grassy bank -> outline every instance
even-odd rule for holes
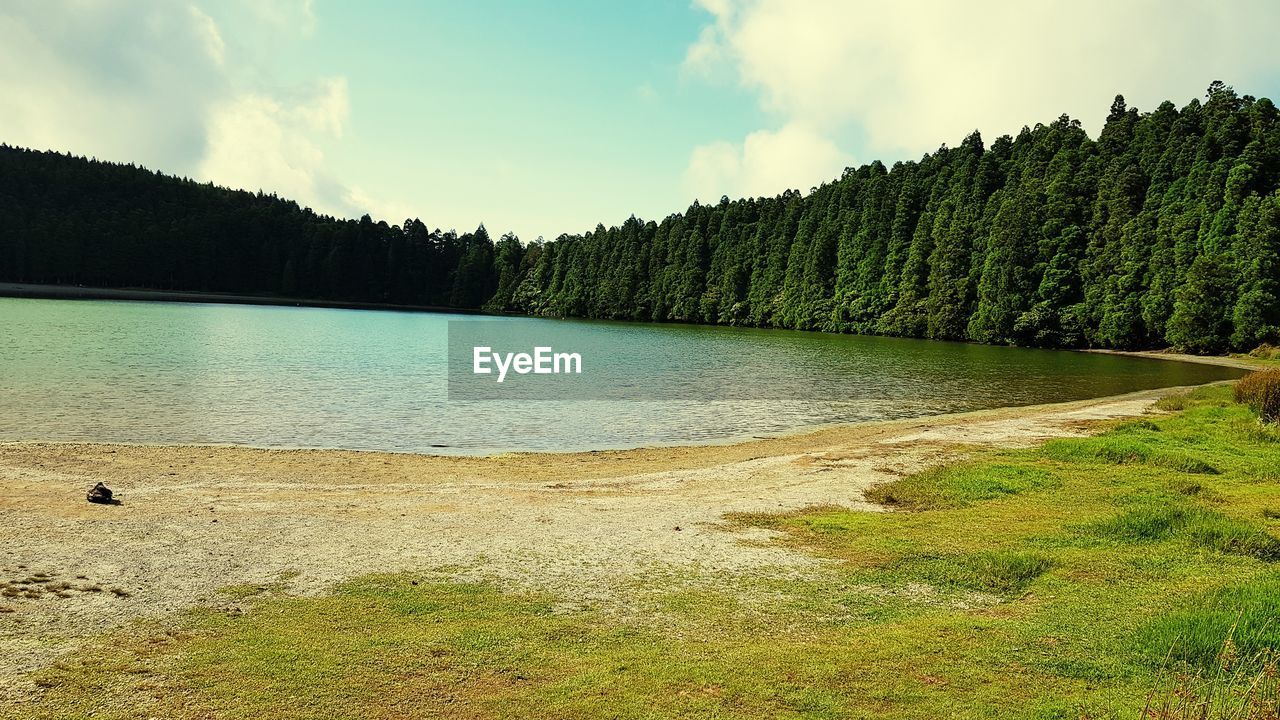
[[[1230,401],[1230,388],[1214,387],[1163,403],[1171,414],[1123,424],[1092,438],[1054,441],[1035,449],[994,453],[880,486],[873,493],[897,512],[869,513],[824,507],[783,515],[733,516],[732,524],[777,530],[775,540],[829,561],[812,579],[746,583],[704,577],[636,591],[633,606],[620,609],[405,575],[358,578],[316,598],[292,597],[269,587],[230,588],[228,596],[248,610],[198,610],[170,623],[107,639],[37,674],[45,696],[39,707],[22,707],[13,717],[327,718],[332,717],[943,717],[1080,718],[1139,717],[1143,711],[1216,693],[1214,718],[1247,701],[1249,683],[1274,694],[1275,679],[1265,651],[1280,645],[1280,432],[1261,426],[1249,410]],[[1201,717],[1172,710],[1162,717]]]

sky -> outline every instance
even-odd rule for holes
[[[483,223],[494,236],[510,231],[527,240],[620,223],[630,215],[656,220],[700,201],[805,190],[838,177],[846,166],[915,158],[979,129],[987,140],[1068,113],[1095,135],[1116,93],[1144,111],[1169,98],[1182,106],[1219,78],[1245,94],[1280,98],[1280,60],[1273,50],[1280,5],[1269,0],[969,0],[672,0],[443,1],[398,0],[0,0],[0,142],[123,162],[232,187],[273,192],[337,217],[370,216],[396,224],[417,216],[429,226],[467,231]]]

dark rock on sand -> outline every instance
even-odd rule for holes
[[[100,504],[120,504],[119,500],[113,498],[113,492],[102,483],[100,481],[90,490],[86,497],[89,502]]]

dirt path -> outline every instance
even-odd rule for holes
[[[25,686],[23,675],[96,634],[133,620],[163,616],[192,606],[233,602],[218,590],[234,584],[269,584],[285,576],[291,592],[320,592],[344,578],[375,572],[434,571],[444,567],[451,577],[491,579],[556,592],[579,603],[607,603],[654,579],[746,577],[814,572],[816,560],[776,546],[745,542],[768,534],[727,531],[720,522],[725,512],[783,511],[822,503],[867,508],[862,492],[873,484],[955,457],[968,445],[1027,445],[1049,438],[1084,434],[1095,421],[1140,415],[1167,389],[1089,401],[833,428],[805,434],[731,445],[570,454],[530,454],[469,458],[340,451],[277,451],[227,447],[166,447],[78,444],[0,443],[0,580],[15,588],[45,587],[33,598],[0,595],[0,693]],[[97,481],[105,481],[124,501],[120,506],[90,506],[83,495]]]

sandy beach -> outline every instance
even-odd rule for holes
[[[236,611],[237,599],[221,591],[229,586],[282,584],[290,593],[319,593],[350,576],[405,571],[552,591],[575,602],[626,613],[640,610],[646,585],[735,581],[811,573],[820,560],[767,541],[768,531],[735,531],[722,522],[726,513],[784,511],[829,504],[881,512],[864,499],[864,490],[880,482],[988,448],[1031,445],[1052,438],[1085,435],[1102,422],[1148,414],[1157,398],[1179,389],[1165,389],[1070,403],[991,410],[910,420],[845,426],[738,444],[562,454],[519,454],[478,458],[340,451],[33,443],[0,444],[0,582],[46,590],[0,597],[1,687],[21,691],[25,675],[108,630],[204,604]],[[88,504],[84,492],[101,480],[123,501],[114,507]]]

